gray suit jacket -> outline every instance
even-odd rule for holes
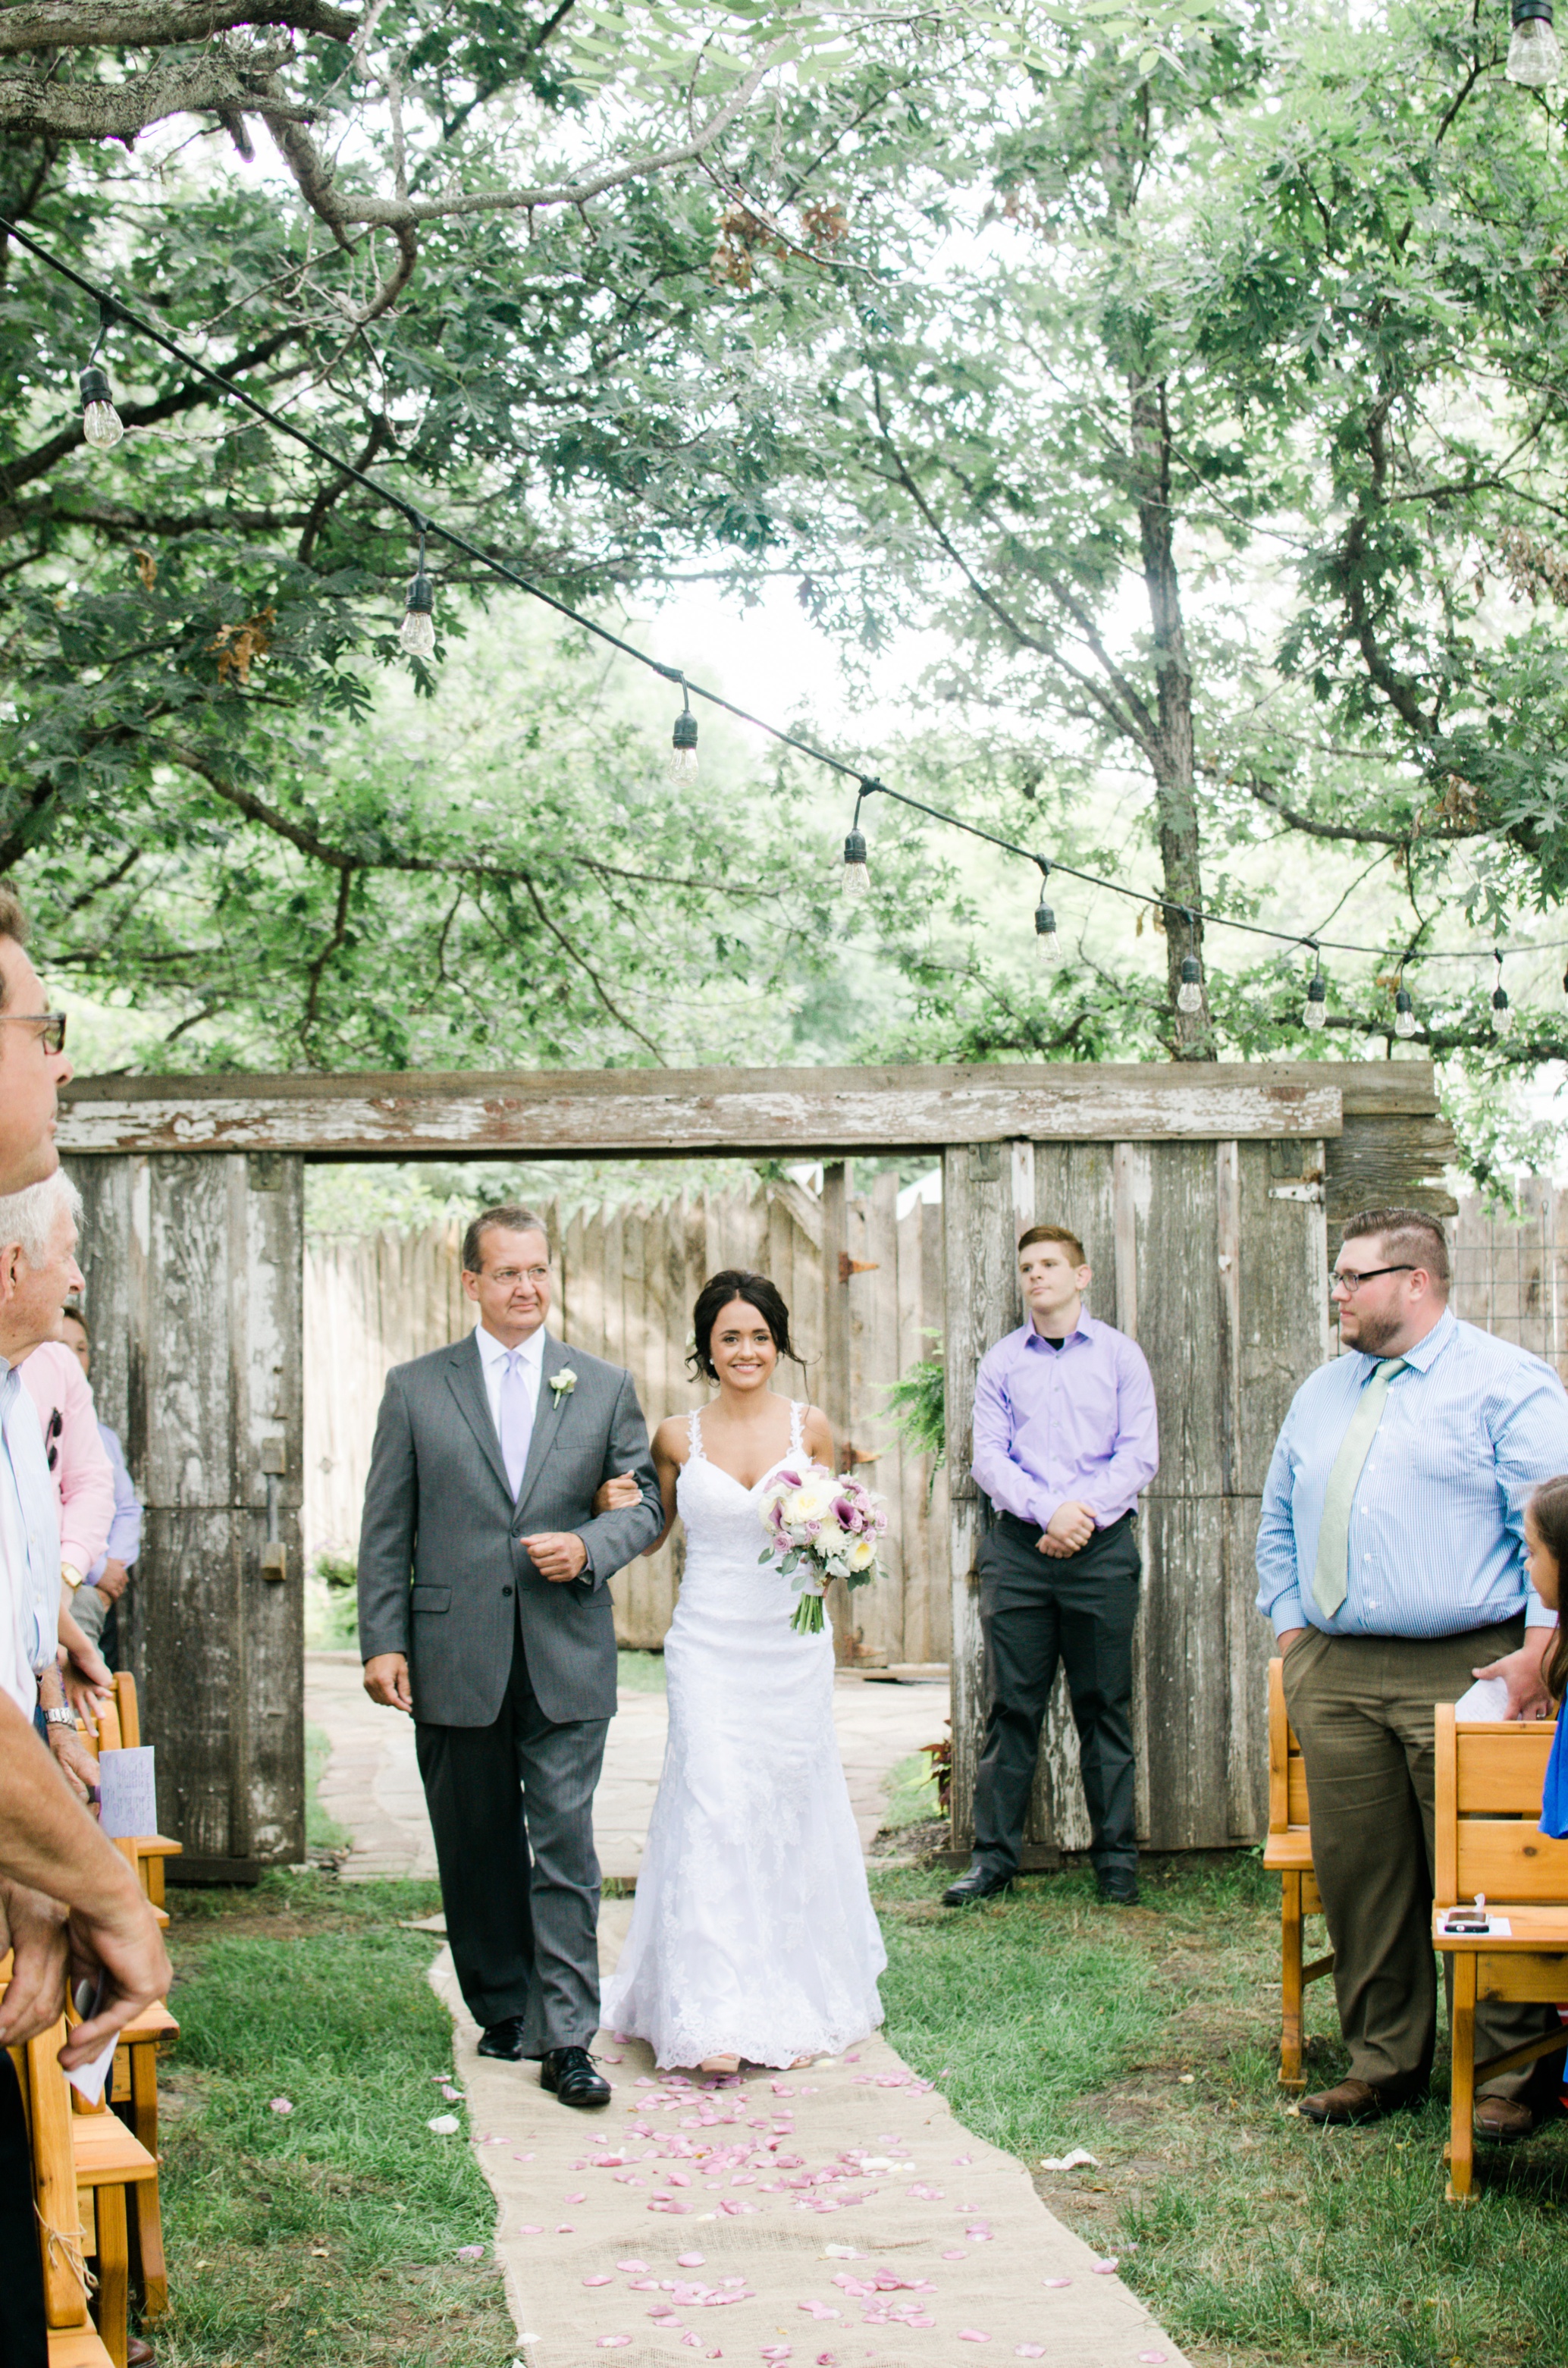
[[[630,1373],[548,1338],[528,1463],[515,1504],[486,1394],[477,1342],[472,1337],[392,1370],[379,1417],[365,1500],[358,1562],[359,1636],[362,1657],[400,1651],[409,1659],[415,1719],[457,1728],[487,1725],[498,1715],[511,1669],[516,1626],[519,1620],[533,1691],[547,1719],[559,1723],[610,1717],[616,1712],[616,1645],[608,1579],[656,1537],[664,1517],[644,1420]],[[517,1540],[530,1533],[570,1530],[585,1539],[589,1563],[578,1581],[552,1584],[540,1575]],[[632,1470],[642,1489],[637,1506],[595,1517],[592,1497],[605,1478]],[[571,1392],[552,1392],[550,1378],[567,1367],[577,1376]]]

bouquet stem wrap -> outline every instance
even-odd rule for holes
[[[888,1526],[884,1503],[850,1474],[835,1476],[820,1464],[810,1463],[784,1468],[775,1477],[758,1510],[768,1541],[758,1559],[761,1564],[774,1563],[790,1580],[798,1600],[790,1624],[795,1634],[819,1634],[824,1627],[824,1597],[828,1581],[839,1577],[853,1589],[881,1577],[880,1542]]]

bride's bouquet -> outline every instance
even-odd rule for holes
[[[802,1469],[785,1468],[775,1476],[762,1502],[759,1514],[769,1542],[758,1559],[763,1564],[774,1562],[790,1580],[798,1600],[791,1625],[800,1634],[820,1633],[824,1626],[823,1597],[829,1578],[840,1577],[853,1589],[880,1577],[879,1543],[888,1525],[883,1502],[849,1474],[835,1478],[822,1465],[808,1463]]]

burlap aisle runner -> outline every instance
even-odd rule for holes
[[[602,2033],[595,2050],[616,2092],[604,2112],[571,2112],[538,2089],[536,2067],[482,2060],[444,1950],[431,1979],[456,2019],[456,2065],[469,2100],[470,2137],[499,2205],[496,2242],[526,2368],[662,2368],[699,2359],[769,2368],[973,2368],[984,2360],[1042,2359],[1067,2368],[1186,2368],[1181,2354],[1107,2263],[1045,2210],[1020,2163],[964,2131],[943,2099],[878,2038],[799,2073],[750,2073],[732,2081],[655,2074],[648,2049]]]

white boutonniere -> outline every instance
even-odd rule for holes
[[[550,1386],[557,1404],[574,1391],[578,1377],[571,1368],[562,1368],[550,1376]]]

